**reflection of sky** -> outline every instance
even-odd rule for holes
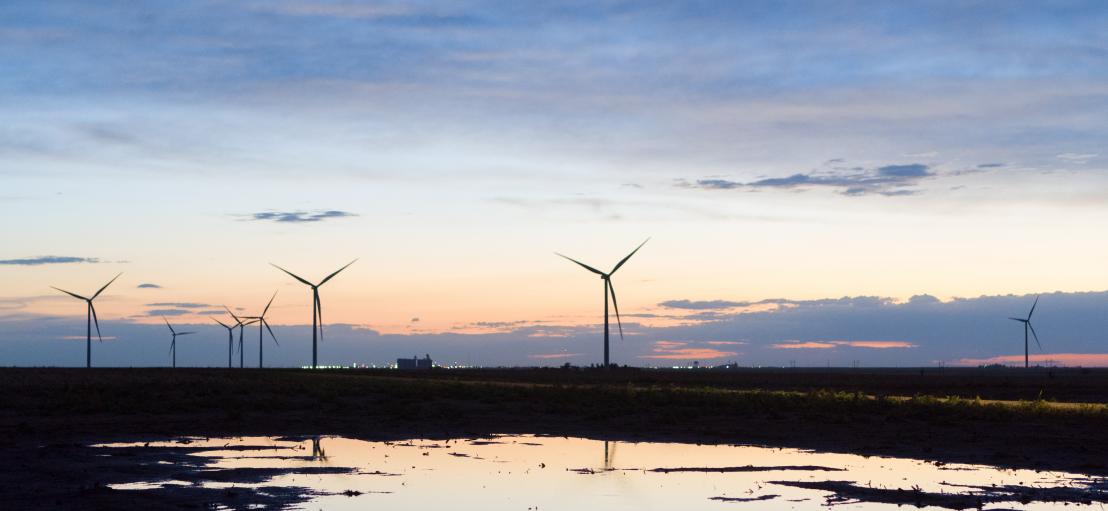
[[[357,497],[325,496],[311,502],[326,509],[362,509],[366,506],[381,506],[391,509],[516,509],[537,506],[541,509],[716,509],[722,504],[708,499],[718,496],[751,498],[766,495],[780,495],[776,499],[747,504],[762,509],[817,509],[824,505],[825,492],[804,490],[766,483],[770,481],[848,481],[877,488],[919,488],[926,492],[966,492],[956,485],[1012,485],[1049,487],[1080,483],[1082,475],[1028,470],[1000,470],[984,466],[938,465],[918,460],[862,456],[746,446],[610,442],[611,470],[604,470],[604,442],[577,438],[499,437],[492,444],[476,445],[467,441],[408,441],[388,443],[324,437],[320,441],[327,459],[311,459],[311,440],[292,442],[258,438],[197,440],[192,446],[211,446],[217,449],[202,456],[227,456],[213,463],[215,468],[328,466],[356,468],[364,474],[279,476],[265,485],[295,485],[330,492],[359,491],[365,494]],[[844,470],[838,471],[773,470],[756,472],[714,472],[657,473],[648,471],[658,467],[762,467],[813,466]],[[284,449],[269,451],[218,451],[226,443],[233,445],[273,445]],[[1029,507],[1013,503],[1019,509],[1061,508],[1063,504],[1032,503]],[[294,460],[257,459],[264,456],[299,456]],[[850,508],[875,509],[883,506],[860,504]],[[393,476],[366,473],[383,472]]]
[[[669,300],[815,299],[845,296],[959,296],[1105,289],[1106,211],[1106,10],[1097,2],[1018,6],[1003,2],[939,5],[715,2],[659,3],[557,2],[523,8],[488,2],[314,3],[288,2],[130,5],[11,1],[0,5],[0,216],[0,262],[46,256],[94,258],[101,262],[38,265],[0,264],[0,315],[14,299],[22,313],[76,315],[74,303],[42,297],[50,284],[87,293],[119,271],[127,273],[99,308],[108,319],[136,316],[151,302],[198,302],[259,308],[274,288],[282,290],[273,321],[304,324],[311,300],[308,291],[264,264],[272,261],[316,279],[358,255],[363,260],[322,291],[328,319],[392,332],[447,331],[460,324],[558,318],[595,323],[600,298],[589,276],[550,255],[555,249],[606,269],[647,235],[655,238],[615,279],[621,308],[636,313]],[[987,356],[1011,354],[995,346]]]

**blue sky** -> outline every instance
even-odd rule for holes
[[[913,348],[814,347],[811,351],[859,351],[846,358],[913,364],[1014,355],[1009,324],[952,344],[954,319],[934,318],[911,329],[870,331],[845,318],[812,330],[783,311],[757,311],[786,325],[763,334],[747,310],[728,310],[681,331],[661,305],[675,300],[753,302],[781,298],[801,303],[840,297],[879,297],[897,305],[926,294],[954,307],[960,299],[1059,292],[1092,307],[1108,284],[1106,143],[1108,139],[1108,8],[1097,2],[549,2],[539,5],[502,2],[12,2],[0,5],[0,212],[5,217],[0,252],[0,340],[11,363],[45,363],[26,343],[24,322],[37,317],[76,318],[81,305],[46,296],[50,285],[94,289],[120,270],[125,273],[102,315],[142,330],[152,322],[150,303],[256,304],[280,288],[274,322],[294,329],[310,318],[308,293],[266,265],[270,260],[316,276],[362,257],[326,294],[329,320],[409,340],[444,334],[463,351],[509,363],[530,363],[540,353],[526,332],[497,331],[517,348],[488,352],[476,323],[572,326],[587,346],[601,307],[592,278],[551,255],[558,250],[597,264],[613,261],[648,236],[654,237],[616,283],[623,313],[642,316],[634,356],[649,356],[657,342],[749,342],[765,349],[726,350],[745,363],[781,363],[776,344],[823,341],[909,343]],[[1100,353],[1101,323],[1056,324],[1055,353]],[[570,342],[563,349],[587,363],[596,354]],[[366,359],[386,356],[378,341],[367,340]],[[173,317],[185,322],[211,321],[191,310]],[[874,313],[899,318],[896,306]]]

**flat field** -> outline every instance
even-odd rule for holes
[[[745,443],[1040,468],[1068,468],[1104,473],[1108,455],[1108,442],[1100,441],[1108,426],[1108,370],[1068,369],[858,369],[746,369],[722,371],[516,369],[404,371],[381,370],[213,369],[114,369],[0,368],[0,445],[179,435],[343,435],[368,438],[477,436],[498,433],[529,433],[634,440],[667,440],[712,443]]]

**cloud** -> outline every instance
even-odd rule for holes
[[[167,307],[180,308],[195,309],[211,307],[212,305],[203,303],[185,302],[158,302],[156,303],[149,303],[145,305],[148,307]]]
[[[893,196],[913,195],[919,193],[914,187],[922,180],[936,175],[928,164],[917,163],[887,165],[869,169],[858,167],[842,168],[804,173],[797,173],[783,177],[765,178],[748,182],[742,182],[716,178],[696,180],[694,185],[680,180],[677,186],[714,190],[807,189],[820,187],[835,189],[838,193],[848,196],[876,195]]]
[[[186,309],[154,309],[146,312],[145,315],[150,316],[180,316],[194,313],[194,311]]]
[[[533,354],[528,356],[528,358],[533,359],[542,360],[559,359],[577,357],[583,355],[580,353],[555,353],[551,354]]]
[[[1055,353],[1053,354],[1033,354],[1028,357],[1031,363],[1041,365],[1099,367],[1108,366],[1108,354],[1100,353]],[[985,358],[963,358],[952,362],[953,365],[968,366],[993,365],[1022,365],[1024,361],[1024,355],[1002,355]]]
[[[141,283],[137,286],[137,288],[142,289],[160,289],[163,287],[162,286],[152,283]]]
[[[1003,163],[985,163],[977,165],[977,169],[985,169],[1000,168],[1006,165]]]
[[[415,11],[404,6],[398,5],[370,5],[351,3],[325,3],[313,2],[286,1],[282,2],[266,2],[250,6],[254,9],[272,12],[287,16],[306,17],[321,17],[363,19],[378,19],[414,15]]]
[[[1063,153],[1057,155],[1057,158],[1073,163],[1080,164],[1084,164],[1100,155],[1097,153]]]
[[[776,349],[832,349],[836,347],[836,345],[832,343],[820,342],[810,342],[788,341],[790,342],[779,343],[770,345],[771,348]]]
[[[416,323],[421,321],[419,317],[412,317],[410,320],[411,323]]]
[[[709,300],[695,301],[684,299],[671,300],[660,302],[658,305],[666,308],[688,310],[717,310],[749,306],[751,302],[739,302],[724,300]]]
[[[97,258],[92,258],[68,256],[40,256],[28,258],[0,260],[0,265],[9,265],[32,266],[54,264],[89,263],[101,263],[102,261]]]
[[[645,359],[664,360],[709,360],[738,355],[738,352],[730,351],[724,351],[712,348],[708,348],[688,347],[692,341],[676,341],[660,340],[655,342],[650,354],[645,355],[641,355],[637,358]]]
[[[351,217],[358,216],[357,214],[345,211],[337,210],[318,210],[314,211],[269,211],[254,213],[250,216],[249,220],[260,221],[270,221],[280,223],[309,223],[318,222],[330,219]]]
[[[873,349],[889,349],[912,348],[918,347],[916,345],[908,342],[900,341],[809,341],[805,342],[795,341],[787,341],[787,342],[771,344],[770,347],[774,349],[833,349],[839,347],[847,347]]]

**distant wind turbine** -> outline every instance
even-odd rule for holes
[[[300,277],[285,269],[272,263],[271,265],[311,288],[313,297],[312,340],[312,368],[317,368],[317,328],[320,341],[323,336],[322,310],[318,288],[342,271],[358,260],[356,259],[349,263],[322,279],[318,284],[314,284],[305,279]]]
[[[172,358],[172,367],[175,368],[175,345],[177,336],[190,335],[196,332],[176,332],[167,319],[166,320],[163,316],[163,320],[169,328],[172,334],[172,338],[170,347],[170,351]]]
[[[1037,296],[1026,318],[1009,317],[1009,319],[1023,323],[1024,327],[1025,341],[1025,368],[1029,368],[1029,353],[1028,334],[1029,330],[1034,338],[1039,349],[1042,350],[1042,348],[1036,333],[1031,323],[1031,318],[1036,307],[1039,297]]]
[[[265,319],[265,315],[276,296],[277,292],[275,292],[261,314],[256,317],[246,317],[243,319],[252,319],[259,323],[259,368],[263,368],[263,357],[264,331],[269,331],[270,334],[275,344],[279,346],[279,344],[274,333]]]
[[[236,325],[228,325],[214,318],[210,318],[228,331],[228,368],[234,367],[232,366],[233,344],[233,331]]]
[[[95,324],[98,338],[102,343],[102,338],[98,324],[98,320],[93,302],[107,287],[123,274],[120,273],[106,284],[90,297],[85,297],[56,287],[50,286],[56,290],[65,293],[73,297],[83,300],[87,303],[86,322],[87,322],[86,335],[86,368],[91,368],[91,334],[93,322]]]
[[[240,355],[240,368],[244,368],[243,332],[245,325],[253,324],[257,320],[244,322],[243,319],[234,314],[225,304],[224,306],[225,310],[232,316],[236,323],[235,327],[239,328],[238,348]]]
[[[613,305],[615,309],[621,340],[623,337],[622,327],[618,309],[618,305],[614,288],[611,282],[611,276],[637,252],[650,239],[648,238],[615,265],[613,269],[607,273],[603,272],[574,259],[559,253],[556,254],[577,264],[589,271],[599,275],[604,283],[604,366],[609,368],[609,324],[608,297],[610,292]]]

